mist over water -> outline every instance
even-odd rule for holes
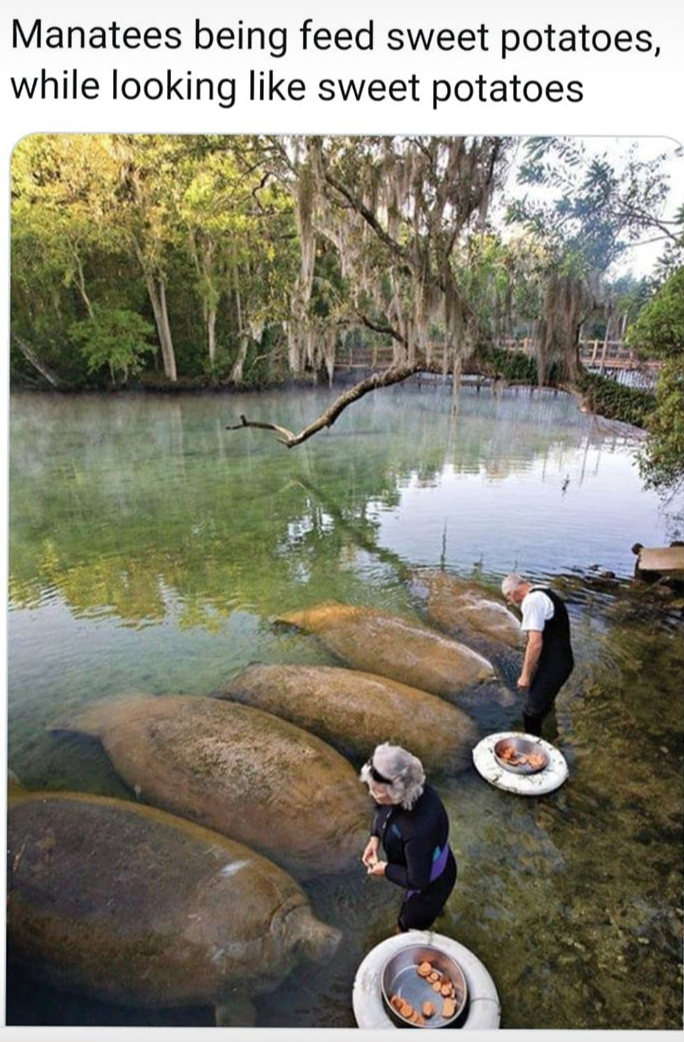
[[[391,389],[365,398],[342,415],[332,429],[289,451],[264,430],[225,431],[240,414],[299,430],[330,401],[332,391],[298,391],[182,397],[12,395],[11,408],[9,765],[28,788],[75,789],[131,798],[97,743],[49,735],[48,729],[91,701],[125,692],[208,694],[251,662],[333,663],[312,637],[276,629],[269,621],[277,613],[331,599],[421,617],[407,583],[409,568],[441,567],[493,587],[512,569],[555,584],[570,609],[578,668],[557,701],[556,740],[570,763],[570,781],[554,795],[534,800],[516,799],[486,785],[473,770],[437,782],[449,810],[460,879],[437,929],[454,936],[484,960],[500,991],[504,1027],[595,1028],[681,1027],[682,612],[656,592],[633,589],[631,544],[662,545],[682,535],[681,503],[664,506],[640,482],[631,440],[578,411],[575,401],[563,394],[461,390],[458,415],[451,415],[451,394],[433,385]],[[366,876],[360,873],[305,884],[318,915],[345,930],[345,940],[332,965],[295,976],[257,1002],[258,1025],[351,1026],[351,983],[364,953],[393,929],[401,893]],[[207,1010],[139,1011],[93,1003],[11,979],[7,1019],[13,1023],[209,1024]],[[516,657],[508,651],[496,659],[507,680],[516,676]],[[482,735],[492,728],[486,711],[472,711]],[[506,726],[519,720],[513,705]]]

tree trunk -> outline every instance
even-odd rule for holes
[[[242,384],[243,376],[243,371],[249,345],[249,341],[248,337],[243,335],[240,339],[240,344],[237,356],[230,373],[230,381],[236,385]]]
[[[74,246],[73,252],[76,263],[78,275],[78,285],[81,296],[86,307],[87,312],[90,319],[94,319],[94,313],[92,304],[86,290],[84,273],[80,255]]]
[[[540,387],[548,382],[549,373],[554,362],[558,363],[560,380],[574,385],[579,381],[581,369],[579,358],[579,331],[591,304],[590,294],[582,281],[571,276],[563,276],[553,273],[546,284],[537,352],[538,382]]]
[[[204,296],[203,307],[207,330],[207,339],[208,353],[210,365],[214,366],[216,359],[216,330],[217,310],[220,297],[220,293],[216,293],[213,281],[214,257],[215,242],[209,237],[205,237],[202,252],[202,274],[204,281]]]
[[[234,276],[234,285],[238,326],[238,331],[239,345],[238,352],[229,377],[230,382],[236,385],[240,385],[243,379],[243,371],[249,345],[249,338],[243,327],[243,321],[242,304],[239,283],[239,275],[238,268],[236,265],[233,270]]]
[[[217,310],[215,306],[211,305],[207,305],[206,314],[209,363],[213,366],[216,360],[216,328]]]
[[[15,343],[23,355],[32,366],[56,389],[65,389],[69,386],[41,359],[30,345],[15,333],[12,334]]]
[[[153,309],[162,354],[165,376],[173,382],[177,381],[176,363],[167,309],[164,279],[147,272],[145,274],[149,298]]]

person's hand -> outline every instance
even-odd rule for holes
[[[366,868],[369,869],[379,860],[377,854],[379,846],[379,840],[377,836],[372,836],[365,848],[362,855],[362,861]]]
[[[387,866],[387,862],[378,860],[370,866],[369,866],[367,870],[369,875],[376,876],[384,876]]]
[[[530,680],[525,674],[521,674],[518,679],[517,684],[518,688],[525,689],[529,688],[530,684]]]

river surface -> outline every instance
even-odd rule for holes
[[[73,789],[131,798],[97,743],[50,735],[49,728],[91,701],[125,692],[209,694],[250,662],[333,663],[312,637],[277,630],[268,621],[274,614],[332,598],[417,617],[421,611],[406,582],[407,568],[440,567],[492,587],[511,569],[553,584],[569,605],[578,667],[559,697],[550,735],[568,759],[571,778],[557,793],[539,799],[519,799],[490,787],[472,770],[436,781],[449,813],[459,881],[436,928],[468,946],[484,961],[498,987],[504,1028],[681,1028],[682,822],[682,602],[655,589],[634,590],[632,544],[662,545],[683,535],[681,504],[664,505],[642,486],[634,460],[635,444],[624,432],[579,413],[575,401],[561,394],[463,389],[454,415],[450,393],[433,384],[391,389],[363,398],[332,429],[289,451],[264,430],[224,430],[241,414],[299,431],[332,397],[328,391],[285,391],[239,396],[59,396],[14,394],[11,401],[9,765],[28,788]],[[356,967],[370,947],[393,931],[401,892],[384,881],[369,879],[360,873],[318,880],[304,885],[318,915],[343,929],[346,937],[332,965],[292,977],[256,1002],[256,1023],[265,1026],[352,1026],[351,987]],[[9,1023],[135,1025],[209,1025],[214,1014],[209,1008],[158,1011],[123,1008],[62,994],[10,973],[7,1014]],[[518,662],[511,652],[495,657],[506,678],[514,681]],[[516,705],[496,730],[521,723]],[[485,715],[476,720],[483,735],[492,727]]]

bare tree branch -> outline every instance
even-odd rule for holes
[[[346,408],[371,391],[401,382],[420,372],[431,372],[443,376],[442,364],[430,363],[424,360],[392,366],[380,373],[375,373],[352,387],[337,398],[319,417],[297,434],[275,424],[247,420],[245,416],[241,414],[239,424],[225,427],[229,430],[236,430],[245,427],[272,430],[282,436],[277,439],[289,449],[302,443],[324,428],[330,428],[339,416]]]
[[[245,427],[249,427],[275,431],[275,432],[283,436],[277,440],[289,447],[297,442],[293,440],[296,436],[290,430],[274,424],[254,421],[249,421],[242,413],[240,416],[240,423],[236,425],[229,425],[224,429],[231,430],[236,430]]]
[[[332,188],[346,199],[350,205],[366,222],[373,230],[379,239],[409,266],[413,263],[407,250],[384,229],[371,209],[360,199],[355,196],[348,187],[336,178],[329,170],[325,169],[323,173],[324,179]]]
[[[388,335],[403,345],[407,347],[407,341],[393,326],[376,324],[361,312],[356,312],[360,320],[367,328],[379,333]]]

